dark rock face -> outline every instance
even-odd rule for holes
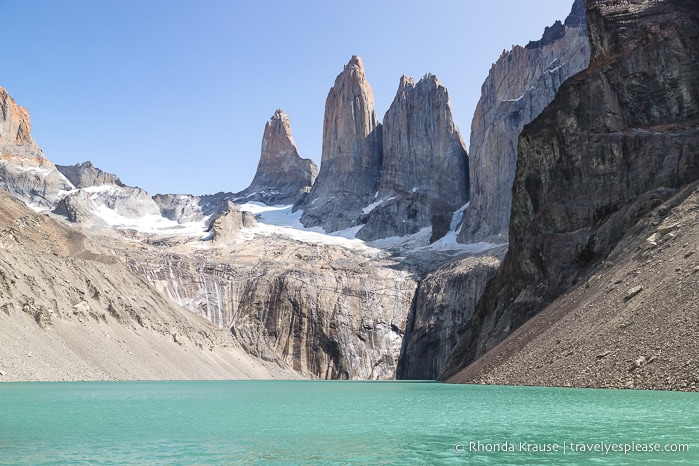
[[[428,275],[419,285],[414,302],[414,309],[409,318],[403,344],[403,351],[396,375],[396,379],[431,380],[438,378],[444,370],[449,356],[459,340],[459,332],[469,320],[472,312],[487,283],[495,274],[500,264],[500,259],[494,256],[473,256],[455,262]]]
[[[510,232],[510,249],[496,278],[490,282],[450,361],[445,375],[452,374],[494,346],[558,295],[586,276],[594,265],[599,263],[630,227],[643,215],[669,197],[680,187],[699,178],[699,9],[694,0],[649,0],[623,3],[607,0],[588,0],[587,8],[592,54],[590,68],[565,82],[552,104],[524,130],[520,138],[517,172],[514,184]]]
[[[97,168],[89,161],[83,163],[70,166],[57,165],[56,168],[77,188],[84,188],[96,186],[108,185],[125,186],[117,176],[103,171]]]
[[[328,232],[349,228],[356,225],[364,207],[370,204],[376,195],[382,162],[382,147],[381,128],[375,111],[373,93],[366,79],[362,59],[354,55],[337,78],[327,97],[325,111],[321,165],[318,177],[302,207],[304,211],[300,221],[307,227],[321,226]]]
[[[374,207],[365,218],[366,225],[357,234],[360,239],[371,240],[393,236],[403,236],[416,233],[422,228],[433,226],[433,232],[440,230],[439,224],[450,223],[452,214],[468,201],[468,157],[460,134],[453,120],[448,92],[434,75],[428,74],[416,84],[411,78],[402,77],[395,99],[384,117],[382,128],[383,144],[383,168]]]
[[[471,183],[470,204],[465,213],[463,226],[458,239],[464,243],[483,241],[504,241],[508,229],[512,195],[511,189],[515,174],[517,155],[517,141],[522,128],[536,117],[553,99],[562,83],[571,76],[587,67],[590,52],[583,0],[576,0],[565,24],[558,22],[546,30],[541,40],[532,42],[525,47],[516,46],[510,51],[503,54],[493,66],[482,88],[482,92],[472,123],[470,142],[470,177]]]
[[[246,201],[256,201],[265,203],[269,205],[284,204],[293,204],[301,199],[303,195],[309,192],[318,173],[318,169],[314,162],[309,159],[302,159],[299,155],[291,130],[289,116],[279,109],[275,113],[265,126],[261,150],[261,156],[255,176],[250,186],[242,192],[235,195]]]

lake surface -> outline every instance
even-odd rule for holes
[[[419,464],[699,464],[699,393],[456,385],[396,382],[252,381],[186,382],[0,383],[0,464]]]

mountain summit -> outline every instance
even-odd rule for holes
[[[238,195],[249,201],[259,201],[268,204],[294,203],[309,191],[318,173],[317,167],[313,161],[301,158],[292,135],[289,116],[282,110],[278,109],[266,124],[263,135],[260,158],[255,176],[249,187]]]
[[[375,111],[373,92],[365,76],[363,63],[361,57],[353,56],[336,79],[326,99],[320,172],[304,206],[301,222],[307,227],[322,225],[326,231],[335,231],[355,226],[363,208],[371,203],[375,197],[382,164],[382,149],[381,128]]]
[[[431,227],[433,240],[440,238],[449,230],[453,213],[467,202],[469,189],[468,170],[468,158],[462,138],[453,120],[448,92],[434,75],[428,74],[416,83],[412,78],[402,77],[394,100],[384,117],[382,129],[383,145],[383,167],[376,199],[370,208],[365,209],[368,213],[365,226],[357,233],[359,238],[367,240],[414,234],[426,227]]]

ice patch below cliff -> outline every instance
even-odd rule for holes
[[[438,241],[430,244],[432,232],[430,227],[423,228],[416,234],[400,237],[391,237],[368,242],[355,238],[362,225],[330,233],[326,233],[321,227],[304,228],[300,221],[301,212],[292,212],[292,206],[269,206],[259,203],[246,203],[239,206],[240,210],[250,211],[255,215],[258,225],[249,231],[249,235],[279,235],[307,243],[315,243],[330,244],[371,253],[378,253],[384,251],[410,251],[414,250],[462,253],[478,253],[502,246],[498,244],[483,242],[472,244],[459,244],[456,239],[457,235],[458,223],[468,205],[461,208],[454,214],[450,232]]]

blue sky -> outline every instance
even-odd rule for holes
[[[153,194],[169,192],[199,194],[241,190],[251,182],[258,162],[264,125],[278,107],[289,114],[295,140],[302,156],[320,162],[323,115],[326,96],[336,77],[353,54],[362,56],[380,120],[392,101],[402,74],[418,78],[431,71],[449,90],[455,119],[468,145],[471,120],[481,86],[493,62],[516,43],[522,45],[541,37],[544,27],[567,15],[574,0],[490,0],[374,1],[178,0],[0,0],[2,69],[0,83],[32,116],[33,135],[48,158],[58,164],[73,164],[89,160],[102,169],[117,174],[126,184],[146,189]]]

